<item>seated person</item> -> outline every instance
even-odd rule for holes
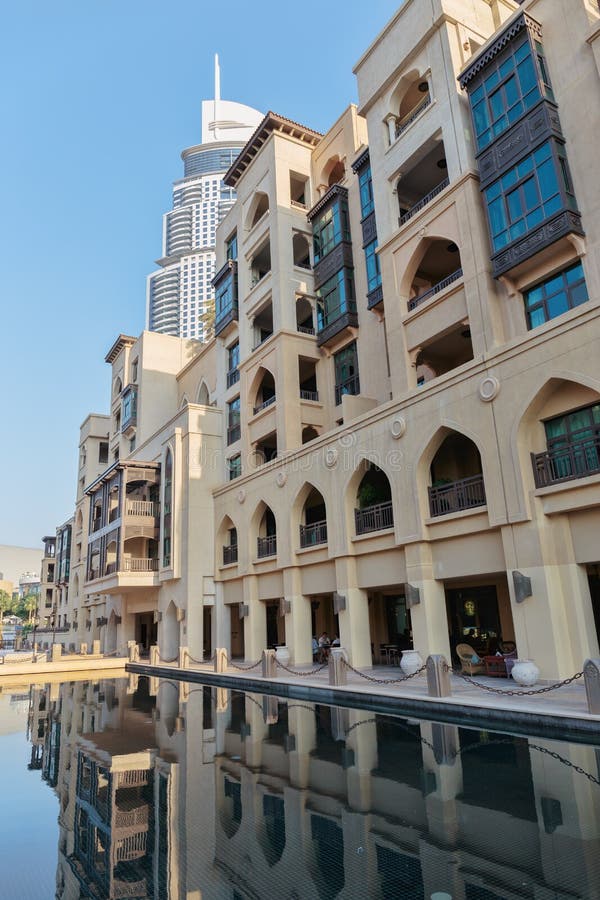
[[[340,645],[340,640],[338,636],[334,637],[331,643],[331,646],[334,647],[339,647]]]
[[[324,631],[319,638],[318,642],[319,650],[319,661],[324,663],[327,659],[329,654],[329,648],[331,643],[328,634]]]
[[[319,644],[317,640],[316,636],[313,636],[312,641],[312,650],[313,660],[316,660],[317,656],[319,653]]]

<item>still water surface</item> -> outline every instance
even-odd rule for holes
[[[263,900],[321,900],[369,898],[423,900],[571,900],[600,898],[600,748],[477,730],[169,681],[132,677],[6,689],[0,695],[0,760],[2,776],[2,820],[0,897],[6,900],[109,900]]]

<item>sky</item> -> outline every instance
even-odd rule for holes
[[[182,176],[181,150],[200,141],[200,102],[213,96],[214,52],[220,53],[222,97],[266,111],[271,110],[323,132],[357,96],[353,65],[399,6],[401,0],[373,0],[366,6],[358,1],[304,0],[299,5],[273,0],[229,0],[228,4],[186,0],[20,0],[3,4],[0,37],[0,246],[3,258],[0,303],[2,312],[0,543],[34,547],[74,512],[79,426],[89,412],[108,412],[110,377],[104,357],[119,332],[137,335],[145,326],[145,281],[161,251],[162,216],[170,207],[172,181]]]

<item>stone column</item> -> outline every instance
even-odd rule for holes
[[[266,645],[266,607],[258,598],[258,579],[254,574],[244,578],[243,595],[243,602],[247,609],[247,615],[243,618],[245,657],[248,661],[255,661],[261,658],[262,651]]]
[[[310,664],[312,659],[311,607],[309,599],[301,594],[301,573],[298,567],[283,570],[284,600],[289,602],[290,611],[285,613],[285,625],[286,643],[290,652],[290,661],[292,665]]]
[[[342,602],[345,608],[339,610],[340,644],[347,651],[349,662],[356,667],[370,667],[372,663],[370,628],[368,610],[368,599],[366,590],[359,588],[357,583],[356,562],[354,558],[347,557],[336,559],[336,571],[337,593],[344,598]]]
[[[419,592],[419,603],[411,607],[411,618],[414,648],[419,651],[424,660],[430,654],[441,654],[450,659],[450,648],[444,584],[434,578],[431,546],[428,544],[420,543],[406,546],[406,561],[407,583],[417,588]]]

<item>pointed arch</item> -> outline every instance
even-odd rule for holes
[[[344,159],[339,154],[335,154],[326,162],[321,171],[320,183],[329,187],[342,181],[345,175],[345,166]]]
[[[353,523],[348,532],[360,534],[388,529],[394,526],[393,480],[382,465],[377,453],[373,460],[366,455],[359,456],[354,470],[347,481],[345,492],[346,519]]]
[[[197,397],[197,405],[210,406],[210,392],[205,380],[203,378],[198,386]]]
[[[216,538],[217,562],[218,566],[231,564],[238,561],[239,543],[239,538],[237,528],[232,519],[229,515],[225,515],[222,520],[217,530]]]
[[[245,220],[245,227],[250,231],[268,211],[270,206],[268,194],[263,191],[257,190],[254,195],[248,209]]]
[[[272,509],[264,500],[261,500],[255,509],[251,519],[251,531],[252,539],[256,541],[257,553],[259,557],[275,555],[277,551],[277,521]]]
[[[419,286],[424,290],[440,282],[447,276],[461,267],[460,240],[459,235],[429,233],[426,237],[420,237],[408,262],[404,267],[399,286],[399,294],[403,297],[409,298],[412,292],[415,297]]]
[[[309,547],[318,544],[326,544],[328,539],[327,526],[327,506],[324,490],[307,481],[300,488],[292,504],[291,520],[293,524],[293,532],[296,541],[299,528],[300,544],[301,548]]]

